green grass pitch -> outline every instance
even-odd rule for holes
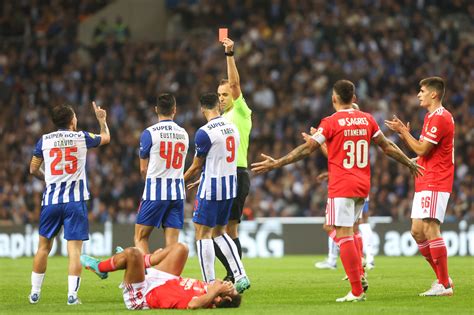
[[[474,314],[474,257],[449,257],[450,274],[455,282],[455,293],[453,297],[417,297],[418,293],[428,289],[435,276],[421,256],[411,257],[376,257],[376,269],[369,271],[369,288],[367,302],[335,304],[335,299],[344,295],[349,291],[349,283],[340,280],[344,275],[340,262],[336,271],[314,269],[314,262],[323,258],[311,256],[288,256],[280,259],[243,259],[252,282],[251,290],[245,292],[241,308],[230,310],[209,310],[187,311],[197,314],[205,313],[248,314],[443,314]],[[108,280],[101,280],[90,271],[84,270],[79,296],[84,304],[75,306],[66,306],[67,284],[67,258],[55,257],[49,259],[47,273],[43,287],[40,304],[30,305],[27,299],[30,288],[30,277],[32,258],[10,259],[0,258],[0,314],[77,314],[81,313],[94,314],[103,314],[130,313],[124,306],[119,285],[123,271],[111,273]],[[196,258],[190,258],[183,275],[200,279],[199,265]],[[158,312],[162,314],[175,314],[182,311],[151,310],[140,313]],[[223,277],[223,269],[218,265],[216,275]]]

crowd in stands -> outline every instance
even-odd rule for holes
[[[157,94],[164,92],[174,92],[178,103],[176,121],[188,131],[192,144],[195,131],[206,122],[199,111],[198,98],[202,92],[215,91],[226,70],[224,50],[217,40],[217,27],[228,26],[231,39],[236,41],[235,53],[244,96],[253,111],[253,124],[249,152],[249,162],[258,161],[260,152],[279,157],[303,141],[301,132],[317,126],[322,118],[332,113],[331,86],[337,79],[346,78],[356,83],[358,102],[361,109],[372,113],[385,134],[409,152],[398,137],[384,127],[383,121],[396,115],[405,122],[410,121],[413,135],[419,136],[425,113],[416,98],[419,79],[436,74],[446,79],[447,89],[443,104],[453,114],[456,124],[455,147],[455,181],[446,216],[447,222],[474,218],[474,190],[472,169],[474,164],[474,5],[471,1],[388,0],[328,1],[293,0],[256,1],[191,1],[184,6],[178,1],[167,1],[170,21],[183,21],[180,28],[173,27],[168,39],[160,42],[136,42],[123,22],[113,16],[108,22],[117,21],[116,27],[96,27],[93,46],[84,46],[77,38],[79,22],[104,5],[107,1],[54,1],[48,5],[38,0],[30,3],[6,1],[0,8],[0,186],[0,224],[23,224],[38,221],[44,183],[29,175],[29,165],[35,143],[41,135],[54,130],[47,109],[65,102],[74,106],[80,130],[100,131],[90,102],[94,100],[106,110],[112,139],[110,144],[88,152],[89,188],[91,192],[90,222],[133,223],[142,193],[143,181],[139,174],[138,155],[139,138],[142,130],[158,121],[153,109]],[[264,175],[251,177],[251,191],[245,208],[245,217],[322,216],[325,211],[327,182],[317,182],[316,176],[327,169],[327,161],[322,154],[313,154],[310,158]],[[395,220],[409,220],[414,187],[413,180],[406,169],[385,157],[373,145],[371,149],[372,180],[370,215],[390,216]],[[195,191],[187,191],[186,217],[190,217]],[[187,158],[188,166],[195,152],[192,145]]]

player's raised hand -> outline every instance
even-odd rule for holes
[[[224,38],[226,39],[223,39],[222,43],[225,48],[225,52],[229,52],[233,51],[234,46],[234,42],[229,38]]]
[[[385,120],[385,125],[390,129],[395,132],[400,133],[405,130],[409,131],[409,129],[398,117],[394,115],[392,120]]]
[[[96,118],[100,121],[105,121],[106,119],[106,112],[105,110],[100,108],[100,106],[97,106],[94,100],[92,103],[93,108],[95,112]]]
[[[254,163],[251,164],[251,170],[256,173],[259,174],[267,172],[275,168],[277,163],[275,159],[262,153],[261,155],[264,159],[263,161]]]

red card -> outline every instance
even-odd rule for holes
[[[219,28],[219,41],[222,42],[226,38],[228,38],[228,29],[226,28]]]

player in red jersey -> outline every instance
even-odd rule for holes
[[[438,278],[429,290],[419,296],[449,296],[453,295],[452,283],[449,277],[447,263],[447,250],[440,232],[440,224],[443,222],[449,197],[452,189],[454,174],[454,120],[450,112],[442,106],[442,101],[445,91],[445,84],[443,79],[439,77],[429,77],[420,81],[420,89],[418,96],[421,106],[429,111],[425,116],[422,131],[418,141],[410,134],[409,123],[405,125],[396,117],[391,121],[384,122],[391,129],[397,132],[406,143],[418,156],[418,164],[425,168],[424,175],[415,179],[415,192],[412,209],[412,234],[417,243],[421,253],[430,264]]]
[[[262,154],[263,161],[252,164],[252,170],[258,173],[266,172],[300,160],[318,149],[323,143],[327,143],[329,180],[328,187],[328,200],[326,212],[326,224],[336,226],[336,240],[340,248],[341,261],[351,284],[352,290],[345,296],[336,300],[338,302],[347,302],[364,301],[366,297],[360,281],[367,281],[361,275],[361,262],[353,235],[353,227],[361,212],[365,198],[369,195],[370,183],[369,145],[372,140],[388,155],[408,167],[414,175],[420,175],[419,166],[408,158],[397,146],[384,137],[373,117],[370,114],[352,109],[352,104],[355,100],[355,88],[352,82],[345,80],[341,80],[336,82],[333,88],[332,103],[336,113],[322,120],[317,131],[313,136],[303,133],[306,142],[293,150],[285,156],[278,159]]]
[[[108,272],[126,269],[121,287],[123,290],[123,297],[126,307],[131,310],[150,309],[184,309],[238,307],[241,301],[241,297],[236,290],[231,282],[216,280],[212,284],[205,283],[199,280],[181,277],[188,255],[188,249],[186,245],[181,243],[176,243],[156,251],[152,254],[145,254],[136,247],[130,247],[106,260],[102,261],[86,255],[81,255],[81,262],[84,267],[94,272],[102,279],[107,278]],[[147,268],[147,273],[145,276],[145,268]]]

